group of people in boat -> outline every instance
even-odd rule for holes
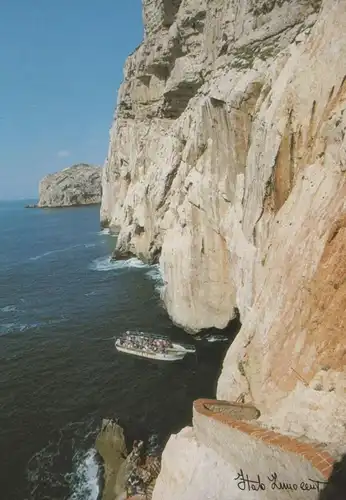
[[[126,334],[124,337],[119,339],[119,345],[126,348],[152,352],[165,353],[168,349],[173,347],[173,346],[169,339],[153,338],[147,336]]]

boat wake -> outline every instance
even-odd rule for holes
[[[123,269],[134,268],[149,268],[150,266],[144,263],[136,258],[131,258],[127,260],[120,260],[116,261],[111,259],[111,257],[107,256],[105,257],[101,257],[96,259],[90,264],[89,268],[94,271],[111,271]]]
[[[69,246],[65,248],[61,249],[57,249],[45,252],[36,256],[32,257],[29,258],[30,261],[36,261],[55,254],[62,253],[76,249],[81,247],[88,248],[94,247],[97,245],[93,243],[88,243],[90,244],[80,244]]]

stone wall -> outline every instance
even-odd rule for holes
[[[316,500],[330,473],[333,461],[329,453],[307,442],[303,443],[260,427],[256,423],[232,419],[224,413],[206,410],[205,403],[220,403],[216,401],[200,400],[194,403],[193,428],[186,428],[177,435],[172,435],[164,451],[161,472],[156,484],[153,500],[208,500],[243,500],[264,500],[307,499]]]

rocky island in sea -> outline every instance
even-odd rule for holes
[[[101,167],[82,163],[65,168],[61,171],[46,176],[40,181],[39,188],[39,200],[37,205],[28,205],[27,208],[51,208],[76,206],[98,204],[101,202],[101,183],[102,171]]]

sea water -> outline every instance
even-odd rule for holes
[[[174,340],[191,343],[191,337],[172,324],[160,302],[161,277],[157,266],[149,266],[134,258],[127,261],[113,262],[109,259],[117,239],[107,231],[100,231],[98,207],[38,210],[22,208],[28,201],[0,202],[0,497],[5,500],[97,500],[100,490],[100,461],[94,448],[95,438],[103,418],[118,417],[130,439],[148,438],[155,434],[162,446],[169,435],[191,422],[191,404],[196,397],[213,397],[221,364],[227,345],[216,344],[198,347],[196,356],[191,354],[178,363],[165,363],[137,358],[118,353],[114,347],[114,338],[127,330],[136,330],[165,335]]]

